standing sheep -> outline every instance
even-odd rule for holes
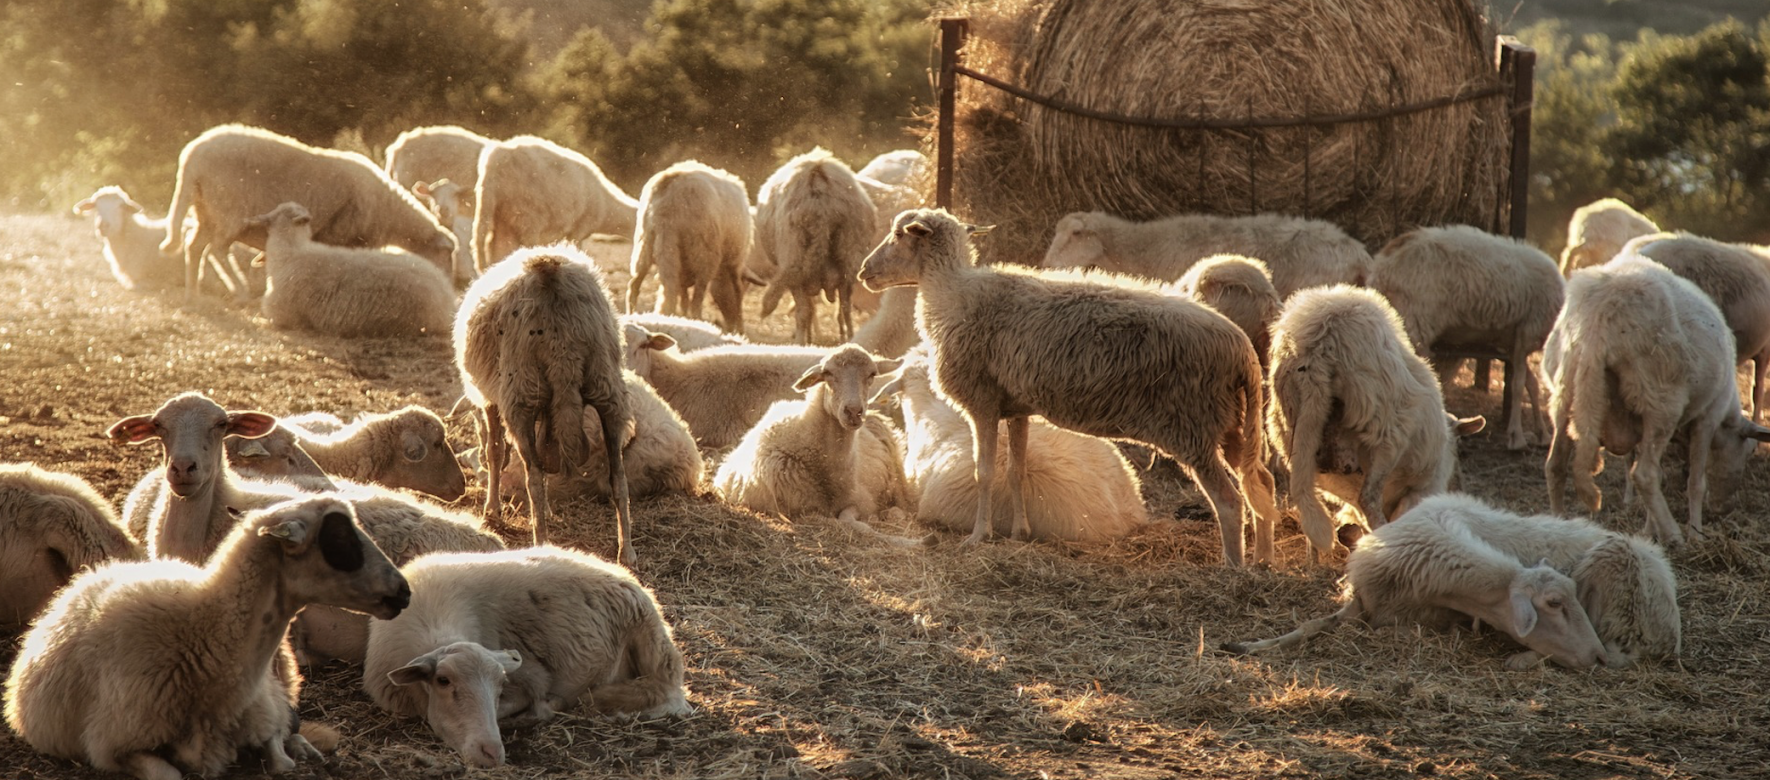
[[[1094,266],[1104,271],[1172,282],[1201,259],[1218,254],[1232,254],[1261,259],[1266,264],[1281,300],[1306,287],[1337,284],[1363,285],[1371,260],[1363,245],[1329,222],[1271,214],[1237,217],[1206,215],[1181,215],[1139,224],[1100,212],[1079,212],[1066,215],[1057,224],[1054,237],[1041,266],[1051,268]]]
[[[648,382],[682,418],[700,446],[716,450],[730,447],[761,419],[772,403],[797,397],[792,384],[827,355],[830,349],[818,347],[755,345],[713,347],[685,354],[676,348],[673,338],[631,324],[624,326],[627,366]]]
[[[82,479],[72,475],[44,470],[29,463],[0,464],[0,632],[11,633],[28,624],[77,573],[113,559],[141,560],[144,554],[119,523],[113,507]]]
[[[1269,365],[1270,329],[1280,313],[1282,304],[1265,263],[1256,259],[1234,255],[1214,255],[1200,261],[1190,268],[1172,287],[1180,294],[1219,312],[1236,324],[1249,336],[1263,367]]]
[[[1618,254],[1626,243],[1634,238],[1660,232],[1660,227],[1621,200],[1613,198],[1605,198],[1576,209],[1569,222],[1566,246],[1560,260],[1559,269],[1564,278],[1580,268],[1603,264]]]
[[[309,330],[341,337],[380,337],[433,335],[447,332],[453,317],[455,300],[449,276],[426,260],[403,252],[328,246],[313,241],[313,222],[307,209],[297,203],[285,203],[247,223],[253,227],[266,230],[265,255],[268,282],[262,303],[264,315],[277,327]]]
[[[630,499],[665,493],[697,494],[704,467],[703,458],[686,424],[646,381],[630,371],[623,371],[623,378],[634,423],[622,451]],[[585,414],[586,436],[591,445],[585,474],[549,475],[547,490],[549,497],[569,498],[581,495],[603,498],[608,495],[605,483],[590,476],[603,472],[607,458],[602,446],[603,437],[597,415]],[[503,479],[505,497],[522,497],[526,492],[526,475],[512,462],[506,466]]]
[[[499,723],[539,724],[586,698],[597,713],[652,716],[688,714],[683,660],[653,594],[624,569],[587,554],[548,546],[497,553],[440,554],[422,557],[403,568],[415,594],[411,606],[396,619],[372,621],[363,685],[380,707],[403,717],[425,717],[434,732],[476,767],[496,767],[505,761]]]
[[[740,275],[744,261],[750,252],[754,229],[744,183],[732,174],[691,160],[675,164],[652,177],[642,189],[631,261],[631,278],[627,291],[628,312],[637,312],[642,284],[655,265],[660,283],[656,308],[660,313],[701,318],[705,296],[710,292],[727,332],[743,334],[743,291]]]
[[[283,418],[279,423],[297,436],[301,447],[326,473],[394,488],[416,490],[452,502],[466,493],[465,476],[447,441],[445,422],[435,413],[418,406],[408,406],[385,414],[361,414],[348,426],[330,414],[315,412]]]
[[[596,233],[625,237],[634,235],[638,203],[619,189],[584,155],[537,137],[521,136],[486,146],[479,159],[476,187],[473,237],[475,264],[481,274],[519,248],[562,242],[579,242]]]
[[[1654,260],[1701,289],[1718,307],[1734,337],[1736,364],[1742,364],[1749,360],[1754,363],[1751,405],[1753,422],[1761,420],[1767,387],[1766,374],[1770,372],[1770,250],[1752,245],[1729,244],[1688,235],[1657,234],[1630,241],[1625,250]]]
[[[581,251],[564,244],[523,250],[482,275],[467,291],[455,323],[454,336],[457,363],[467,398],[483,412],[482,444],[489,476],[485,517],[498,518],[501,474],[508,456],[505,421],[526,470],[533,543],[545,542],[544,520],[550,514],[543,473],[582,472],[589,455],[584,416],[588,407],[599,415],[608,462],[608,480],[616,511],[618,559],[629,565],[637,560],[631,545],[631,524],[621,446],[631,421],[621,367],[622,337],[602,274]]]
[[[1508,368],[1503,396],[1508,449],[1519,450],[1526,446],[1522,412],[1522,394],[1529,392],[1536,429],[1543,430],[1546,416],[1529,364],[1529,356],[1540,349],[1562,306],[1564,282],[1552,258],[1525,243],[1466,225],[1416,229],[1389,242],[1374,258],[1368,285],[1385,296],[1399,315],[1415,350],[1430,362],[1436,352],[1467,350],[1500,355]]]
[[[463,203],[471,213],[471,196],[477,180],[479,159],[484,149],[497,141],[457,126],[445,125],[420,127],[403,132],[385,149],[386,174],[400,186],[409,189],[419,184],[447,179],[465,190],[466,197]]]
[[[762,317],[770,316],[783,294],[791,292],[795,306],[794,342],[812,344],[816,304],[819,295],[838,303],[838,338],[845,342],[853,338],[852,297],[856,271],[874,238],[876,210],[865,190],[856,182],[852,170],[821,147],[791,159],[766,180],[758,193],[756,216],[756,245],[764,263],[777,268],[762,299]]]
[[[919,288],[918,327],[931,346],[933,379],[940,391],[966,413],[972,424],[978,485],[993,484],[998,422],[1008,420],[1009,483],[1015,539],[1030,534],[1023,498],[1029,414],[1043,414],[1051,423],[1086,434],[1147,444],[1178,461],[1207,495],[1221,530],[1225,564],[1238,567],[1242,562],[1244,491],[1256,518],[1255,560],[1270,561],[1272,528],[1278,516],[1260,428],[1263,389],[1259,363],[1248,337],[1228,319],[1204,306],[1131,285],[1051,280],[1031,271],[977,266],[968,235],[974,230],[941,209],[909,211],[898,216],[892,234],[865,260],[859,277],[872,289],[914,284]],[[994,507],[981,491],[969,545],[989,538]],[[1232,462],[1241,475],[1240,485],[1230,471]]]

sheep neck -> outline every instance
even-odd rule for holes
[[[197,545],[196,558],[181,558],[200,566],[211,556],[210,541],[216,533],[217,515],[225,512],[231,498],[237,494],[234,484],[234,476],[224,460],[206,487],[186,499],[172,492],[169,483],[161,488],[167,501],[166,510],[160,521],[155,542],[158,554],[163,557],[168,553],[164,541],[168,532],[181,532],[185,542],[200,529],[200,537],[195,540]]]
[[[1521,643],[1523,639],[1513,633],[1513,617],[1510,603],[1512,582],[1517,573],[1500,567],[1482,567],[1465,574],[1457,584],[1457,588],[1441,595],[1434,601],[1436,606],[1452,609],[1475,618],[1502,631]]]
[[[249,529],[236,532],[231,545],[219,549],[206,568],[206,575],[189,613],[203,630],[192,633],[192,640],[212,649],[200,655],[207,664],[201,669],[218,685],[232,686],[268,670],[293,618],[305,604],[288,591],[282,577],[283,543]]]

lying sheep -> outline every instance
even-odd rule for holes
[[[140,561],[145,555],[118,522],[114,508],[87,483],[74,475],[48,471],[29,463],[0,464],[0,633],[13,633],[29,623],[74,575],[111,559]]]
[[[1742,415],[1734,370],[1734,338],[1717,306],[1696,286],[1649,259],[1626,252],[1604,265],[1578,270],[1568,281],[1567,302],[1545,346],[1543,368],[1550,384],[1554,436],[1545,464],[1552,513],[1564,513],[1564,490],[1571,470],[1576,495],[1592,513],[1599,509],[1602,498],[1592,478],[1602,467],[1599,447],[1619,455],[1635,454],[1629,478],[1643,499],[1648,529],[1660,544],[1675,545],[1684,539],[1663,496],[1661,462],[1675,435],[1688,441],[1688,520],[1692,533],[1700,534],[1705,500],[1717,507],[1733,494],[1745,463],[1761,441],[1770,441],[1770,431]]]
[[[224,448],[227,465],[238,474],[249,479],[294,482],[316,486],[315,490],[335,487],[326,473],[301,446],[301,441],[294,432],[280,422],[270,431],[256,438],[229,436],[224,439]]]
[[[1242,655],[1290,646],[1333,629],[1345,620],[1361,620],[1375,627],[1416,623],[1444,629],[1457,622],[1463,614],[1499,629],[1524,646],[1572,669],[1589,668],[1604,661],[1605,649],[1579,599],[1576,582],[1545,562],[1526,566],[1481,539],[1455,518],[1417,509],[1361,539],[1348,560],[1344,606],[1331,615],[1306,622],[1288,634],[1262,641],[1224,643],[1223,650]]]
[[[624,326],[627,366],[656,389],[657,393],[680,415],[701,447],[717,450],[732,446],[763,417],[772,403],[797,397],[792,384],[829,353],[828,348],[761,345],[712,347],[686,354],[675,348],[674,338],[630,324]]]
[[[76,217],[93,213],[95,234],[104,241],[104,252],[113,275],[126,290],[154,290],[175,286],[183,281],[182,266],[177,257],[159,252],[159,245],[166,235],[166,218],[150,218],[144,215],[144,208],[119,187],[106,185],[71,208]]]
[[[1120,538],[1148,522],[1137,476],[1113,443],[1055,427],[1037,418],[1028,425],[1026,493],[1033,497],[1027,509],[1031,539],[1096,542]],[[905,467],[920,520],[955,531],[972,529],[978,500],[971,432],[964,416],[936,393],[929,375],[927,349],[910,350],[897,374],[878,390],[876,396],[901,395],[905,432]],[[997,478],[991,487],[993,532],[1004,535],[1011,533],[1010,503],[1007,496],[1005,448],[998,446]]]
[[[856,181],[852,170],[821,147],[791,159],[765,181],[757,196],[755,244],[764,264],[776,268],[763,297],[761,313],[765,317],[771,315],[783,294],[791,292],[795,306],[794,342],[811,344],[818,295],[838,304],[838,337],[845,342],[853,337],[852,298],[856,269],[875,237],[876,209],[866,192]]]
[[[1767,389],[1766,374],[1770,372],[1770,250],[1752,245],[1725,243],[1683,234],[1657,234],[1630,241],[1625,251],[1650,258],[1700,288],[1718,307],[1734,337],[1736,364],[1750,360],[1754,364],[1751,406],[1753,422],[1761,420]]]
[[[520,248],[560,242],[579,242],[597,233],[628,237],[635,233],[638,202],[617,188],[585,155],[534,136],[521,136],[487,146],[480,156],[475,193],[473,241],[476,268],[482,272]]]
[[[1368,286],[1384,295],[1399,314],[1415,350],[1429,362],[1439,352],[1473,351],[1500,355],[1509,369],[1504,391],[1507,446],[1515,451],[1526,447],[1522,410],[1522,396],[1528,391],[1538,431],[1546,429],[1544,409],[1529,364],[1529,356],[1540,349],[1564,302],[1563,280],[1552,258],[1523,242],[1462,225],[1416,229],[1389,242],[1376,255],[1369,275]]]
[[[620,315],[619,321],[623,328],[629,324],[638,326],[648,331],[670,336],[679,350],[683,352],[690,352],[711,347],[745,345],[749,343],[744,337],[723,332],[716,326],[698,319],[654,313],[631,313]]]
[[[1172,287],[1175,292],[1214,309],[1232,321],[1249,336],[1263,367],[1268,365],[1271,339],[1270,330],[1280,313],[1282,305],[1266,265],[1261,260],[1235,255],[1212,255],[1192,266]]]
[[[1094,266],[1105,271],[1174,282],[1201,259],[1218,254],[1232,254],[1261,259],[1269,269],[1274,287],[1283,300],[1302,288],[1340,283],[1362,285],[1372,260],[1363,245],[1329,222],[1271,214],[1240,217],[1181,215],[1139,224],[1100,212],[1076,212],[1061,218],[1041,266],[1055,268]]]
[[[331,604],[392,620],[406,607],[412,592],[403,577],[356,525],[349,505],[334,498],[314,497],[249,514],[204,569],[174,561],[112,564],[82,575],[63,591],[26,637],[4,691],[8,725],[38,752],[149,780],[176,780],[189,771],[213,777],[232,764],[240,747],[263,749],[273,775],[293,769],[297,760],[319,759],[319,752],[295,731],[299,675],[279,665],[285,632],[298,611],[308,604]]]
[[[151,415],[130,416],[118,421],[107,431],[110,438],[118,443],[139,444],[159,439],[163,447],[163,467],[145,474],[125,500],[123,515],[130,530],[152,558],[174,558],[200,565],[236,524],[228,509],[256,507],[224,462],[224,436],[255,438],[269,433],[278,422],[270,415],[255,411],[228,411],[200,393],[188,392],[168,400]]]
[[[1226,318],[1204,306],[1129,283],[1061,281],[1043,278],[1033,271],[977,266],[967,226],[939,208],[899,214],[892,234],[864,261],[859,278],[873,289],[909,284],[919,287],[918,326],[931,346],[933,381],[973,423],[977,484],[994,484],[998,422],[1008,420],[1009,482],[1016,539],[1030,534],[1022,493],[1029,414],[1043,414],[1050,423],[1086,434],[1148,444],[1179,462],[1206,494],[1220,526],[1226,565],[1242,564],[1244,493],[1258,519],[1255,531],[1256,560],[1270,561],[1272,528],[1278,516],[1260,428],[1263,390],[1260,367],[1249,338]],[[991,535],[993,507],[981,494],[968,544],[980,543]],[[1241,473],[1240,485],[1230,473],[1230,463]]]
[[[381,337],[447,333],[454,314],[455,294],[448,276],[426,260],[402,252],[329,246],[313,241],[313,224],[308,210],[297,203],[285,203],[247,223],[267,231],[265,261],[269,279],[262,304],[264,314],[276,327],[308,330],[341,337]]]
[[[697,494],[704,469],[703,458],[686,424],[646,381],[630,371],[624,371],[623,376],[633,423],[622,450],[630,499],[666,493]],[[547,489],[549,497],[570,498],[586,495],[601,499],[608,496],[606,484],[589,476],[605,471],[601,427],[596,415],[585,414],[586,436],[590,443],[586,474],[549,475]],[[512,462],[507,464],[502,480],[504,497],[521,500],[526,493],[526,474]]]
[[[857,174],[888,185],[899,186],[909,185],[925,172],[929,164],[928,158],[918,150],[910,149],[901,149],[876,155]]]
[[[621,561],[630,565],[637,560],[632,549],[628,491],[620,447],[632,422],[621,370],[622,342],[611,299],[599,270],[582,252],[565,244],[525,249],[485,273],[467,291],[454,326],[456,361],[467,399],[483,412],[482,444],[489,476],[485,517],[498,518],[501,474],[508,456],[505,422],[526,470],[533,543],[545,542],[544,519],[550,514],[543,473],[582,472],[589,455],[585,409],[593,409],[599,417],[608,466],[607,475],[617,516],[617,544]]]
[[[873,354],[884,357],[900,357],[922,339],[916,328],[916,310],[918,295],[914,287],[887,289],[880,297],[880,304],[877,311],[856,332],[853,342]]]
[[[208,130],[186,145],[180,156],[178,177],[162,254],[185,248],[185,288],[188,295],[195,290],[201,253],[212,248],[218,253],[237,242],[264,250],[266,238],[262,225],[254,226],[249,221],[287,202],[301,203],[311,215],[312,239],[328,245],[375,248],[393,244],[424,258],[446,273],[451,267],[455,240],[415,198],[360,154],[315,148],[266,130],[238,125],[223,125]],[[184,240],[184,215],[195,208],[197,231],[188,244]]]
[[[421,407],[407,406],[392,412],[363,414],[347,425],[331,414],[314,412],[283,418],[280,424],[295,434],[302,449],[328,474],[390,487],[418,491],[450,502],[460,498],[466,491],[465,476],[446,439],[446,425],[437,414]]]
[[[656,309],[663,314],[701,317],[705,298],[710,291],[726,332],[744,333],[741,268],[751,248],[754,229],[744,182],[730,173],[692,160],[678,163],[651,177],[642,190],[631,262],[631,278],[627,291],[628,312],[637,312],[642,284],[656,266],[660,285]]]
[[[1660,227],[1622,201],[1614,198],[1605,198],[1576,209],[1569,222],[1566,246],[1560,259],[1559,270],[1564,277],[1581,268],[1603,264],[1618,254],[1626,243],[1634,238],[1660,232]]]
[[[505,761],[499,724],[539,724],[586,698],[597,713],[647,716],[688,715],[683,660],[654,596],[627,571],[590,555],[551,546],[497,553],[428,555],[403,567],[415,593],[411,606],[398,618],[372,622],[363,686],[379,706],[401,717],[425,717],[434,732],[474,766],[495,768]]]

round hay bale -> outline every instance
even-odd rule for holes
[[[966,218],[1005,227],[979,246],[990,259],[1037,261],[1061,215],[1074,211],[1103,211],[1138,220],[1191,212],[1233,215],[1275,211],[1330,220],[1374,248],[1414,226],[1461,222],[1492,229],[1503,210],[1501,188],[1508,174],[1509,127],[1506,96],[1489,97],[1381,120],[1299,127],[1202,130],[1131,126],[1063,113],[960,76],[954,205]],[[1134,117],[1173,120],[1281,119],[1366,113],[1498,86],[1492,30],[1482,0],[1005,0],[965,5],[948,13],[972,19],[962,64],[1038,94],[1098,111]]]

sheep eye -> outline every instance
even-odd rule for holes
[[[1562,599],[1558,598],[1549,598],[1545,603],[1547,607],[1554,609],[1560,609],[1563,605]]]
[[[450,679],[445,676],[437,676],[436,681],[439,687],[448,687],[450,684]]]

